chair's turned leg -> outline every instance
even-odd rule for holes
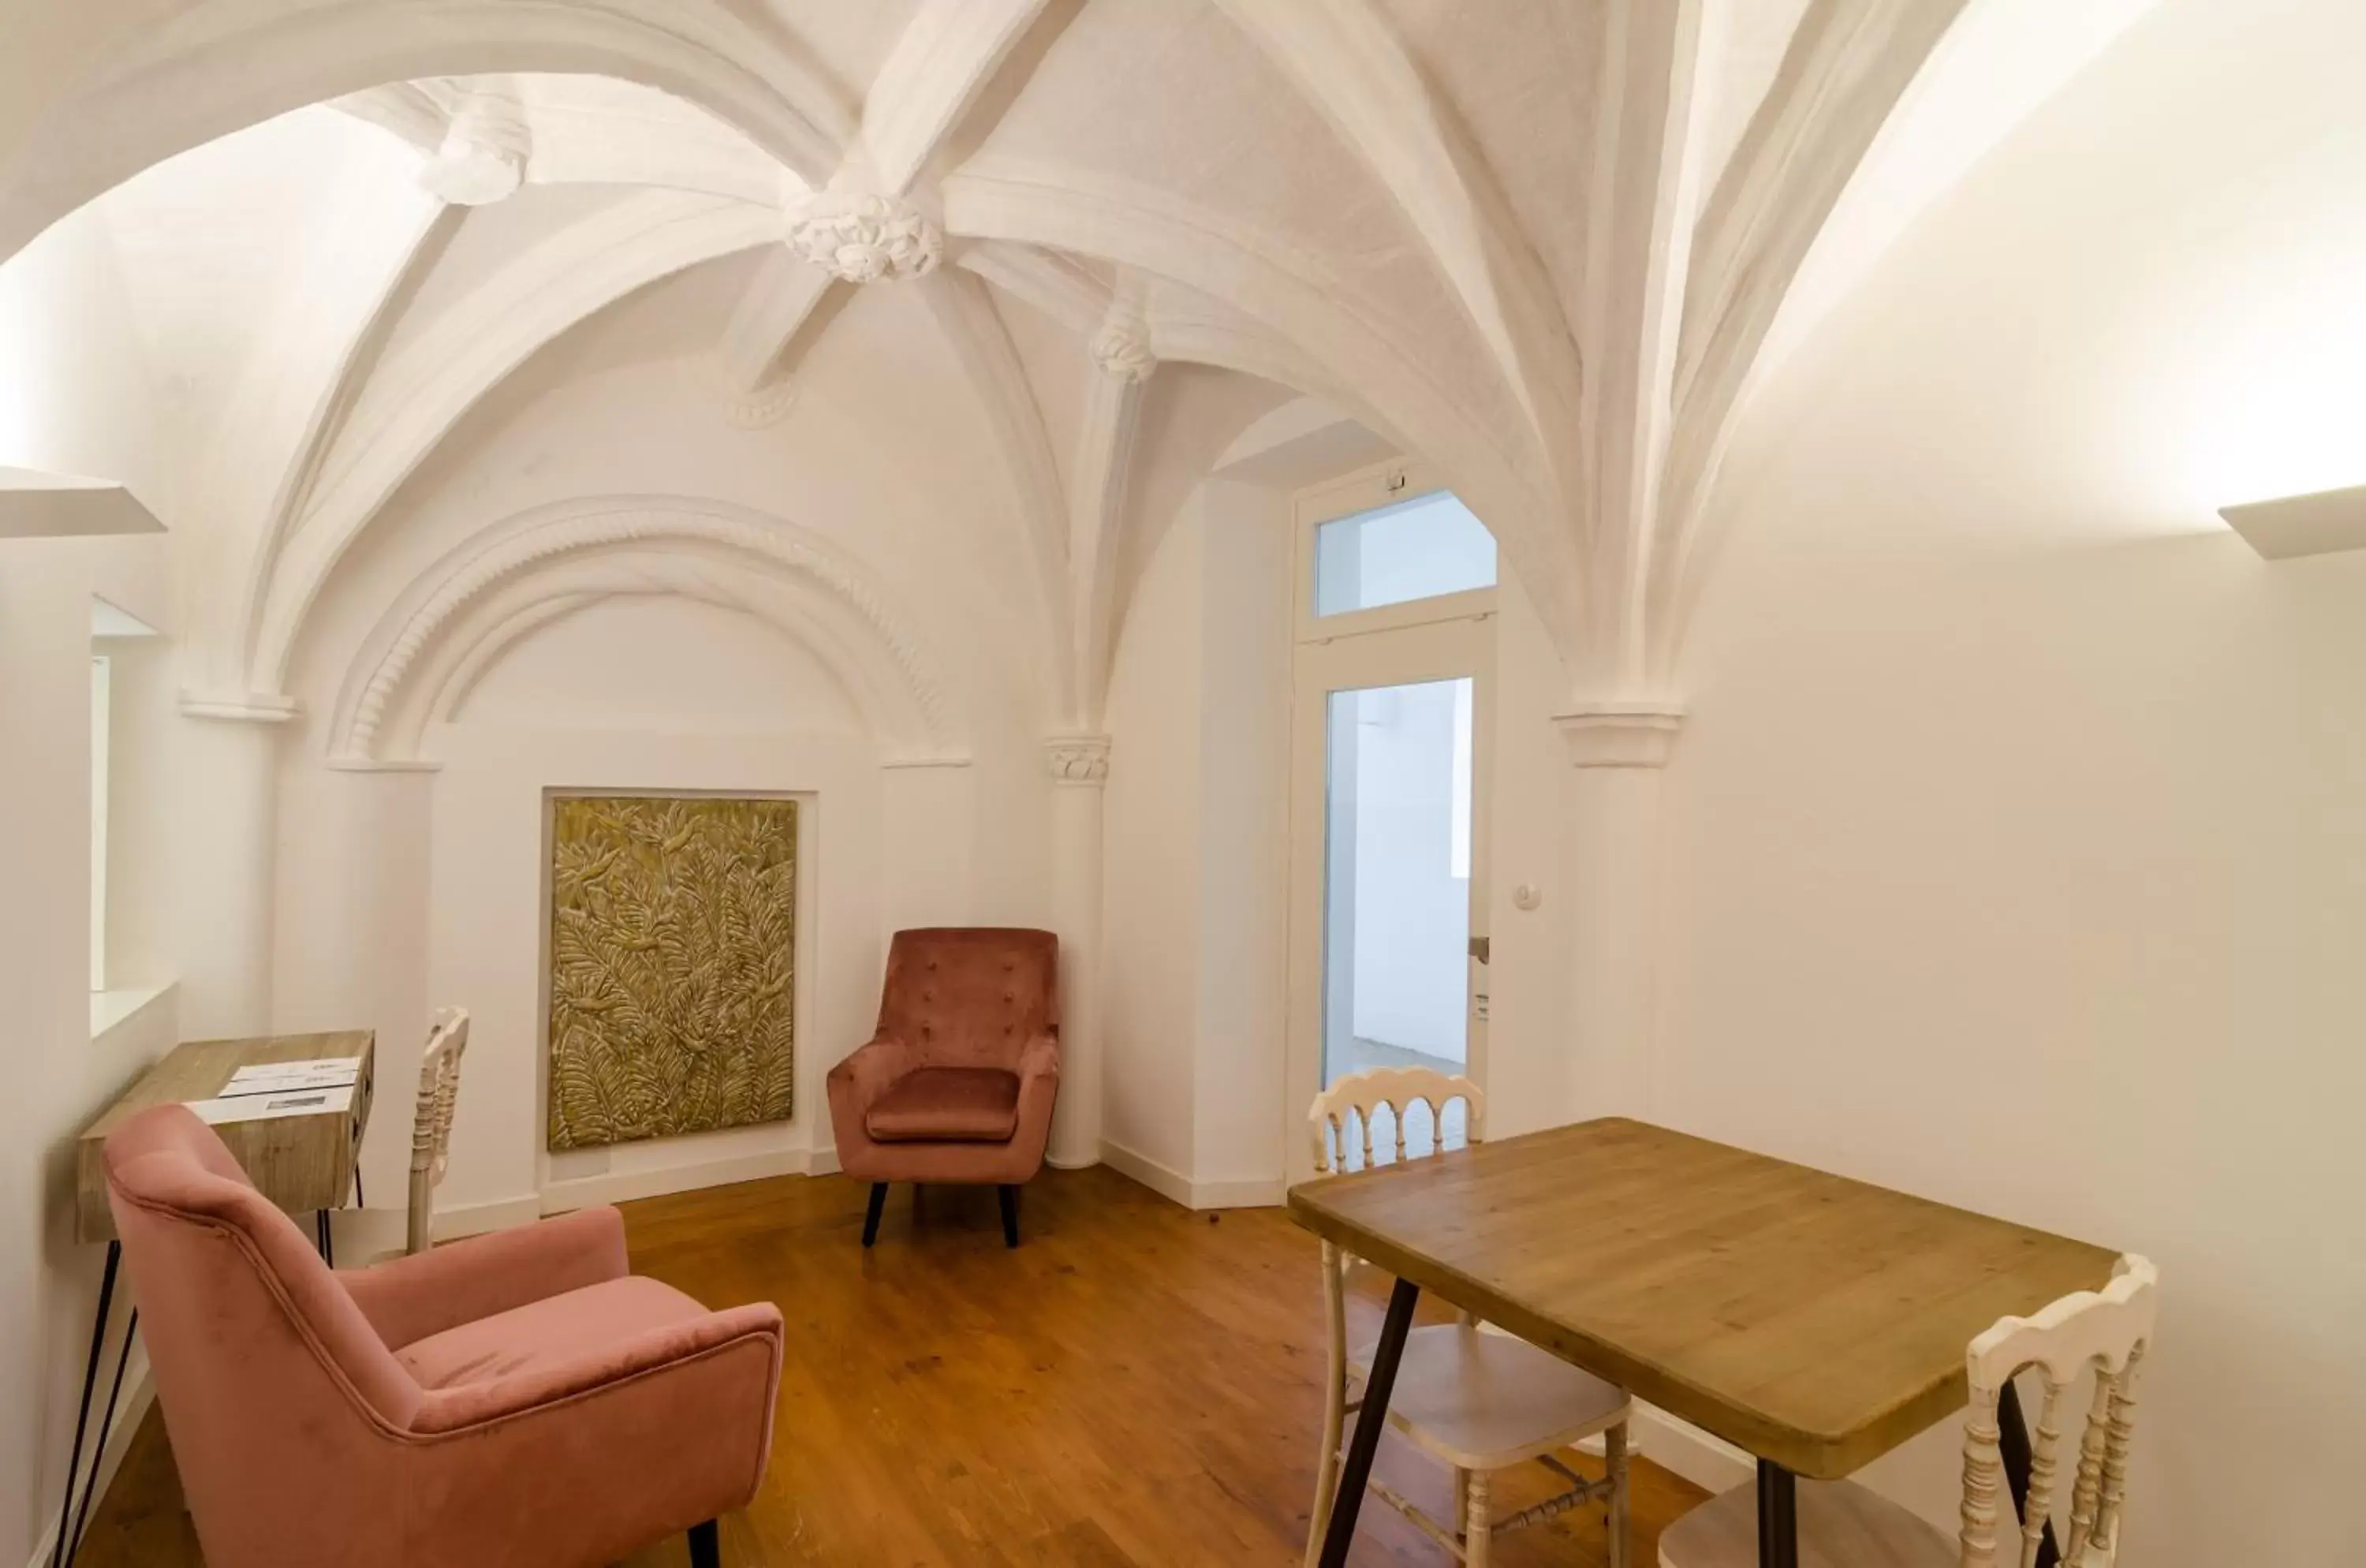
[[[874,1244],[888,1191],[888,1184],[883,1181],[873,1184],[869,1196],[862,1240],[862,1247],[871,1248]]]
[[[689,1547],[692,1568],[720,1568],[721,1561],[717,1521],[711,1519],[693,1527],[688,1533]]]
[[[1007,1247],[1015,1249],[1020,1246],[1019,1213],[1020,1188],[1015,1185],[1000,1185],[997,1190],[1002,1223]]]
[[[1607,1568],[1628,1568],[1629,1543],[1629,1479],[1628,1427],[1624,1421],[1605,1432],[1606,1472],[1612,1487],[1607,1510]]]
[[[1490,1547],[1490,1474],[1483,1470],[1470,1472],[1467,1489],[1467,1512],[1465,1516],[1465,1540],[1464,1562],[1467,1568],[1487,1568]]]

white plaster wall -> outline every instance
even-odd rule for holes
[[[0,1562],[30,1555],[58,1500],[102,1253],[73,1243],[71,1140],[172,1038],[174,1008],[168,998],[94,1043],[89,1030],[90,602],[97,593],[163,630],[174,627],[166,538],[8,541],[0,550],[0,865],[6,865],[9,896],[0,902],[0,990],[9,1021],[1,1036],[0,1146],[9,1166],[0,1183]],[[169,502],[155,449],[156,407],[105,228],[84,215],[60,226],[0,268],[0,461],[122,479],[159,507]],[[139,890],[152,931],[157,886],[172,871],[150,858],[152,824],[175,774],[134,748],[116,754],[111,786],[141,828],[118,840],[112,871]],[[118,693],[118,713],[135,707],[152,719],[156,681],[137,678]],[[171,964],[157,944],[141,957],[142,965]]]
[[[10,1165],[0,1183],[0,1550],[30,1555],[61,1487],[103,1253],[73,1243],[72,1140],[172,1039],[174,1008],[169,998],[95,1043],[89,1031],[90,597],[96,592],[135,613],[170,624],[161,571],[162,540],[13,541],[0,558],[0,864],[6,865],[10,895],[0,902],[0,990],[9,1019],[0,1047],[10,1092],[0,1094],[0,1144]],[[171,776],[136,773],[118,758],[114,781],[130,795],[147,796]],[[123,845],[122,873],[133,876],[132,845]]]
[[[1291,530],[1287,498],[1268,489],[1211,480],[1194,498],[1201,532],[1203,701],[1200,707],[1201,894],[1193,1179],[1223,1202],[1278,1200],[1290,1122],[1282,1104],[1287,979]]]
[[[852,299],[802,365],[798,401],[780,423],[750,431],[729,423],[716,370],[681,346],[712,336],[747,268],[725,262],[657,287],[562,339],[501,389],[411,479],[333,574],[298,654],[295,683],[309,714],[282,763],[275,1018],[285,1028],[366,1021],[379,1030],[386,1092],[365,1153],[373,1201],[398,1206],[411,1066],[434,1007],[466,1004],[476,1019],[450,1178],[438,1201],[452,1228],[480,1228],[563,1205],[830,1164],[822,1075],[873,1031],[886,934],[904,924],[1045,923],[1048,914],[1048,809],[1031,582],[984,423],[948,362],[925,304],[889,288]],[[552,788],[783,792],[809,800],[797,1117],[786,1124],[547,1159],[542,1153],[543,792]],[[654,592],[612,598],[543,626],[501,651],[419,743],[435,773],[346,773],[324,765],[328,723],[390,604],[485,528],[534,506],[611,495],[704,498],[780,517],[857,566],[929,658],[964,737],[968,766],[885,767],[873,713],[787,628],[738,611]],[[727,585],[749,570],[727,551],[643,543]]]
[[[1201,732],[1204,526],[1189,510],[1164,538],[1141,578],[1116,651],[1106,714],[1112,750],[1104,811],[1104,936],[1102,955],[1105,1143],[1189,1179],[1194,1162],[1195,1085],[1201,950]]]
[[[875,755],[860,739],[817,735],[678,735],[659,748],[633,732],[564,732],[460,725],[442,736],[453,757],[436,781],[433,864],[438,897],[428,953],[430,997],[465,1000],[474,1014],[464,1112],[456,1123],[449,1200],[456,1210],[537,1199],[544,1208],[805,1168],[807,1150],[830,1145],[821,1081],[829,1066],[869,1036],[884,950],[875,905],[881,843]],[[547,849],[546,794],[548,790],[788,795],[801,801],[797,1111],[788,1122],[559,1156],[543,1155]]]
[[[1686,671],[1693,709],[1668,777],[1669,900],[1654,1113],[1687,1129],[2153,1257],[2163,1269],[2163,1319],[2141,1398],[2125,1560],[2172,1568],[2233,1562],[2353,1562],[2366,1535],[2345,1498],[2366,1456],[2356,1413],[2365,1379],[2366,1249],[2359,1246],[2366,979],[2366,555],[2267,564],[2210,517],[2213,505],[2294,484],[2357,481],[2359,276],[2366,140],[2349,71],[2366,19],[2170,3],[1912,231],[1770,391],[1730,474],[1733,542],[1702,610]],[[1944,1524],[1956,1433],[1943,1427],[1874,1472]]]

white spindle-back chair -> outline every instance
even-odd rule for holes
[[[2035,1568],[2057,1496],[2066,1405],[2083,1377],[2093,1377],[2094,1388],[2077,1450],[2060,1568],[2114,1568],[2118,1551],[2137,1372],[2151,1342],[2157,1314],[2158,1271],[2149,1260],[2132,1255],[2120,1259],[2105,1289],[2067,1295],[2030,1317],[2004,1317],[1972,1341],[1966,1355],[1970,1397],[1966,1421],[1960,1527],[1955,1540],[1902,1507],[1850,1481],[1801,1484],[1797,1496],[1799,1561],[1838,1568],[1993,1568],[2000,1562]],[[1745,1485],[1722,1495],[1678,1520],[1660,1539],[1662,1568],[1748,1568],[1756,1562],[1755,1489]],[[2001,1462],[2000,1404],[2009,1381],[2022,1371],[2034,1371],[2043,1388],[2031,1448],[2029,1487],[2021,1524],[2004,1527],[2005,1554],[2000,1558],[2000,1512],[2011,1510]]]
[[[432,1247],[433,1194],[445,1174],[462,1062],[469,1033],[469,1015],[465,1009],[448,1008],[435,1014],[422,1057],[411,1157],[406,1253],[416,1255]]]
[[[1389,1411],[1390,1425],[1448,1465],[1454,1473],[1455,1521],[1441,1524],[1377,1479],[1368,1487],[1470,1568],[1486,1568],[1494,1532],[1538,1523],[1592,1501],[1606,1505],[1610,1568],[1626,1568],[1628,1506],[1627,1426],[1631,1405],[1625,1392],[1518,1339],[1482,1327],[1467,1317],[1460,1323],[1414,1328],[1407,1339]],[[1316,1171],[1324,1176],[1447,1153],[1449,1107],[1461,1101],[1465,1144],[1483,1139],[1485,1096],[1470,1079],[1418,1068],[1391,1068],[1349,1075],[1316,1098],[1308,1115]],[[1348,1398],[1348,1382],[1364,1381],[1369,1352],[1351,1356],[1346,1337],[1346,1273],[1358,1260],[1327,1241],[1321,1246],[1329,1344],[1325,1419],[1305,1563],[1315,1565],[1336,1490],[1345,1420],[1362,1402]],[[1493,1518],[1490,1496],[1492,1472],[1531,1460],[1540,1461],[1570,1484],[1567,1491],[1504,1519]],[[1604,1441],[1606,1476],[1595,1482],[1577,1473],[1559,1457],[1561,1450],[1597,1434]],[[1415,1104],[1429,1111],[1429,1146],[1420,1149],[1409,1125]],[[1375,1115],[1387,1109],[1388,1132],[1375,1143]]]

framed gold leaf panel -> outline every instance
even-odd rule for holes
[[[554,1153],[787,1120],[794,1112],[795,930],[799,801],[791,798],[635,795],[551,795],[547,1145]]]

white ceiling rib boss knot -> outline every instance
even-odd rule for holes
[[[290,666],[326,587],[405,483],[494,388],[581,322],[664,276],[746,252],[743,289],[711,350],[733,421],[758,429],[785,416],[816,338],[877,311],[843,309],[856,287],[908,289],[963,369],[999,457],[1011,552],[1031,584],[1043,734],[1096,734],[1135,548],[1132,478],[1160,363],[1198,362],[1322,396],[1436,468],[1488,523],[1565,661],[1572,761],[1651,767],[1676,735],[1682,627],[1707,562],[1708,495],[1779,310],[1845,186],[1965,0],[1515,0],[1458,15],[1394,0],[893,0],[852,9],[810,1],[197,0],[118,44],[39,110],[0,171],[0,256],[103,192],[127,223],[167,210],[155,182],[197,179],[276,116],[333,102],[343,135],[381,139],[343,155],[345,197],[296,204],[310,220],[217,239],[264,255],[239,333],[208,340],[220,397],[190,415],[174,529],[186,539],[194,686],[256,712],[286,713]],[[365,755],[377,737],[346,722],[331,747]],[[1076,344],[1047,356],[1045,323]]]

